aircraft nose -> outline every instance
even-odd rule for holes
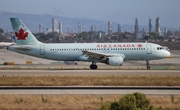
[[[165,57],[170,57],[171,53],[168,51],[167,51],[164,53]]]

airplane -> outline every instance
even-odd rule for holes
[[[11,45],[15,45],[16,43],[11,41],[9,42],[0,42],[0,47],[1,49],[5,47],[7,47]],[[12,37],[12,39],[15,39],[15,37]]]
[[[112,43],[43,43],[37,40],[36,38],[19,18],[10,18],[13,30],[14,30],[16,37],[16,45],[8,46],[8,50],[17,52],[23,54],[25,54],[41,58],[54,60],[61,61],[77,61],[92,62],[91,66],[90,64],[90,69],[96,69],[99,67],[95,64],[98,63],[104,63],[108,65],[115,66],[122,66],[123,62],[129,60],[144,60],[146,61],[147,69],[150,69],[149,61],[152,60],[156,60],[166,58],[170,56],[170,52],[164,49],[163,48],[163,47],[159,45],[154,43],[140,42]]]
[[[5,42],[0,42],[0,48],[7,47],[11,45],[15,45],[15,43]]]

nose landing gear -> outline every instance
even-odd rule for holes
[[[149,70],[150,68],[149,64],[149,60],[146,60],[147,69]]]

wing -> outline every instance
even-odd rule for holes
[[[96,52],[92,51],[82,50],[83,55],[85,55],[88,59],[101,60],[102,61],[109,57],[118,56],[122,56],[120,57],[125,58],[125,55],[123,54],[119,54],[111,53],[111,54]]]

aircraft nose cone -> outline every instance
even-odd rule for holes
[[[171,53],[168,51],[166,51],[164,55],[166,56],[164,57],[170,57]]]

